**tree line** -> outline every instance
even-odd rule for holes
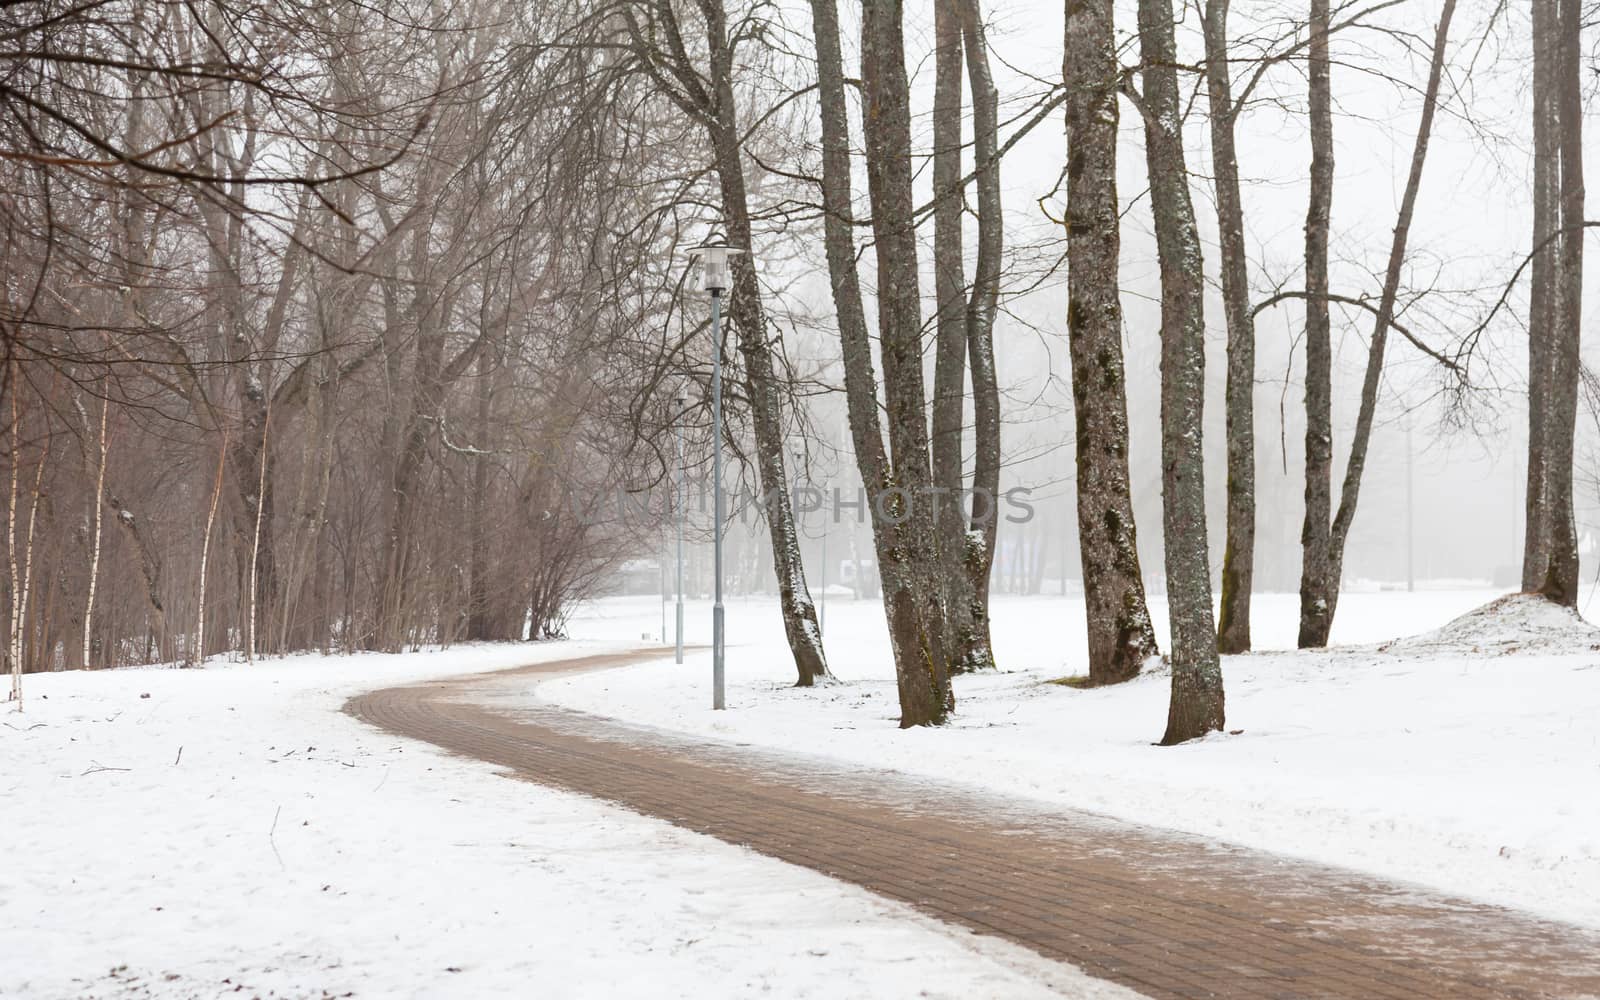
[[[1303,310],[1305,453],[1299,636],[1304,648],[1327,644],[1393,335],[1428,362],[1449,397],[1468,395],[1482,334],[1527,297],[1529,418],[1524,588],[1573,605],[1579,583],[1573,497],[1583,242],[1581,15],[1575,0],[1531,0],[1533,234],[1499,301],[1468,331],[1417,329],[1410,240],[1435,120],[1463,85],[1456,57],[1518,15],[1497,7],[1475,40],[1455,37],[1456,0],[1431,8],[1432,37],[1410,35],[1386,20],[1396,3],[1316,1],[1234,35],[1228,0],[1205,0],[1197,25],[1171,0],[1067,2],[1059,77],[1003,94],[994,66],[1008,66],[981,0],[785,5],[705,0],[301,6],[270,2],[32,0],[5,8],[0,99],[0,216],[7,266],[1,318],[8,503],[7,656],[12,673],[308,650],[397,650],[427,643],[548,637],[640,540],[640,526],[592,516],[592,499],[670,482],[675,428],[705,454],[712,351],[730,371],[727,443],[760,495],[783,622],[800,686],[831,679],[801,554],[791,487],[803,473],[788,443],[811,422],[809,395],[842,394],[853,462],[868,493],[900,499],[867,507],[905,726],[940,723],[955,707],[951,675],[995,667],[987,604],[1000,524],[951,502],[966,489],[998,496],[1005,459],[995,336],[1011,298],[1065,273],[1079,545],[1092,684],[1126,681],[1162,650],[1148,610],[1130,479],[1119,147],[1125,113],[1141,126],[1148,213],[1160,267],[1160,484],[1172,689],[1165,743],[1183,742],[1226,725],[1220,654],[1248,651],[1255,550],[1256,321],[1271,310]],[[1368,289],[1335,288],[1330,278],[1338,40],[1363,33],[1386,37],[1425,68],[1387,77],[1419,104],[1385,267]],[[1240,120],[1293,99],[1307,126],[1304,252],[1297,274],[1264,292],[1242,191]],[[1007,158],[1041,124],[1065,122],[1059,246],[1008,223]],[[1226,500],[1219,601],[1214,603],[1204,467],[1207,305],[1216,293],[1226,334]],[[1366,362],[1341,484],[1334,492],[1334,311],[1366,317]],[[735,247],[726,340],[713,344],[683,266],[683,251],[714,227]],[[809,316],[788,285],[807,269],[817,242],[830,300],[817,318],[834,363],[810,370],[790,353]],[[1214,209],[1215,261],[1208,272],[1196,191]],[[932,110],[924,110],[914,67],[931,64]]]

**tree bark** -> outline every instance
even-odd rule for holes
[[[1559,246],[1560,206],[1558,198],[1559,148],[1556,117],[1554,56],[1557,0],[1536,0],[1531,4],[1533,72],[1533,253],[1531,261],[1528,336],[1528,446],[1522,589],[1533,594],[1542,591],[1550,563],[1551,533],[1547,466],[1550,431],[1549,411],[1552,392],[1556,289],[1554,280]]]
[[[200,557],[197,604],[197,624],[193,646],[187,651],[186,663],[203,663],[205,658],[205,639],[207,588],[207,573],[212,532],[225,476],[227,448],[227,436],[224,434],[219,454],[215,479],[204,527]]]
[[[1128,463],[1129,432],[1121,339],[1122,317],[1119,296],[1120,229],[1116,188],[1116,153],[1118,110],[1118,74],[1111,0],[1067,0],[1066,11],[1064,77],[1067,90],[1066,127],[1068,140],[1067,217],[1069,288],[1068,324],[1076,423],[1077,500],[1081,563],[1087,616],[1089,678],[1097,685],[1131,679],[1158,650],[1148,611],[1140,569]]]
[[[989,590],[998,524],[999,475],[1001,460],[1001,416],[993,340],[1000,285],[1004,234],[998,140],[998,92],[992,77],[979,0],[963,0],[962,11],[967,64],[973,99],[974,147],[978,196],[978,245],[973,288],[968,301],[966,315],[967,342],[974,404],[974,462],[973,489],[976,498],[990,498],[988,516],[974,518],[960,549],[969,592],[969,606],[958,610],[956,634],[960,643],[950,659],[968,670],[995,668],[988,611]]]
[[[93,533],[82,636],[82,666],[87,669],[91,666],[93,620],[103,540],[103,505],[100,499],[104,492],[105,475],[108,462],[108,427],[109,399],[103,399],[99,435],[99,458],[94,497]]]
[[[258,597],[258,567],[262,548],[261,541],[263,517],[267,504],[257,503],[255,513],[255,524],[253,529],[248,590],[248,629],[246,639],[246,662],[252,664],[257,648]],[[271,444],[268,436],[270,432],[270,404],[262,428],[261,453],[256,495],[259,499],[266,495],[268,463]]]
[[[922,364],[922,328],[914,208],[909,89],[905,66],[901,0],[868,0],[863,4],[861,56],[868,189],[878,269],[878,323],[884,371],[884,398],[891,460],[890,477],[872,504],[887,509],[886,519],[900,519],[898,543],[889,554],[903,582],[887,595],[892,628],[917,655],[917,667],[899,672],[902,726],[942,722],[953,705],[940,597],[938,554],[933,531],[931,477]]]
[[[1580,367],[1584,188],[1582,157],[1582,112],[1579,5],[1571,0],[1538,0],[1534,3],[1535,247],[1550,241],[1533,260],[1529,349],[1530,418],[1527,517],[1523,589],[1575,608],[1579,583],[1579,559],[1573,500],[1574,439]]]
[[[488,446],[491,430],[491,380],[494,363],[490,351],[485,350],[479,356],[476,389],[476,439],[480,452],[471,457],[471,497],[469,503],[469,560],[466,638],[470,641],[485,641],[491,638],[488,579],[489,551],[489,536],[485,513],[490,471]]]
[[[120,498],[108,490],[103,496],[103,500],[116,514],[116,519],[137,557],[144,588],[144,595],[150,618],[150,632],[159,651],[163,654],[169,649],[166,614],[161,593],[162,563],[146,539],[136,515],[126,507]]]
[[[1388,332],[1393,322],[1409,234],[1426,159],[1443,71],[1446,45],[1456,0],[1444,0],[1436,32],[1429,76],[1406,185],[1394,229],[1383,287],[1377,307],[1352,444],[1341,489],[1339,507],[1331,525],[1327,560],[1329,588],[1325,595],[1326,615],[1321,636],[1324,645],[1336,609],[1345,548],[1357,508],[1359,492],[1374,425]]]
[[[267,424],[269,405],[266,388],[258,375],[250,371],[254,361],[237,362],[236,369],[241,397],[242,425],[238,447],[229,451],[231,480],[239,501],[233,521],[237,571],[239,575],[239,594],[248,601],[251,593],[261,596],[271,606],[277,592],[277,548],[274,527],[275,486],[273,476],[261,474],[265,466],[270,474],[271,459],[267,441]],[[250,630],[249,617],[256,612],[252,602],[244,608],[244,620],[240,624],[241,634]]]
[[[822,126],[825,247],[840,333],[848,416],[858,468],[869,496],[885,497],[892,488],[907,488],[902,469],[915,463],[916,428],[904,426],[909,419],[921,427],[922,411],[919,332],[912,334],[910,367],[915,370],[915,386],[907,369],[907,327],[920,328],[915,281],[915,245],[911,243],[911,324],[901,319],[885,327],[884,362],[893,462],[885,448],[879,416],[877,379],[855,258],[849,128],[836,0],[811,0]],[[918,503],[896,507],[868,502],[891,649],[895,661],[902,727],[942,723],[954,706],[943,651],[943,618],[938,612],[937,553],[913,519]],[[884,127],[897,130],[887,149],[878,146],[868,153],[875,224],[898,237],[887,257],[880,237],[880,323],[890,308],[881,298],[892,286],[882,272],[886,261],[902,272],[911,222],[909,178],[881,177],[892,149],[906,156],[901,166],[909,169],[909,111],[900,34],[900,5],[871,0],[866,7],[862,31],[864,68],[872,71],[865,82],[865,130],[869,137]],[[923,486],[931,481],[925,430],[921,447]],[[908,232],[893,234],[892,216]],[[901,398],[908,389],[914,392],[914,403]]]
[[[1555,368],[1558,378],[1552,415],[1554,430],[1551,454],[1552,534],[1551,561],[1543,592],[1548,599],[1576,608],[1580,581],[1578,542],[1573,504],[1574,441],[1581,365],[1581,320],[1585,197],[1582,132],[1583,126],[1581,44],[1582,9],[1578,0],[1559,0],[1560,55],[1557,103],[1561,172],[1560,197],[1564,235],[1559,266],[1561,292],[1557,330],[1559,337]]]
[[[404,648],[414,589],[420,574],[413,564],[415,544],[415,510],[420,491],[420,478],[427,453],[427,444],[442,409],[444,394],[444,319],[438,314],[442,306],[425,281],[419,278],[407,319],[415,325],[414,389],[391,480],[376,631],[376,648],[397,653]],[[413,275],[421,275],[427,250],[427,228],[423,227],[414,241]]]
[[[10,397],[11,435],[7,546],[11,604],[9,620],[8,657],[12,681],[12,688],[8,699],[21,703],[21,653],[24,611],[17,553],[17,510],[21,464],[21,420],[18,399],[22,386],[16,360],[10,360],[7,380]]]
[[[1205,12],[1205,68],[1210,108],[1210,129],[1220,250],[1220,269],[1227,334],[1227,372],[1225,396],[1227,467],[1226,541],[1223,561],[1217,643],[1219,652],[1235,655],[1251,649],[1250,617],[1254,567],[1255,523],[1255,463],[1254,424],[1255,332],[1250,300],[1248,263],[1235,137],[1237,110],[1232,99],[1227,26],[1230,0],[1208,0]]]
[[[935,357],[930,451],[934,483],[939,491],[933,498],[942,569],[941,578],[946,640],[952,674],[980,666],[966,663],[961,653],[972,636],[972,580],[965,568],[967,528],[959,500],[964,483],[963,446],[965,389],[968,332],[963,230],[964,192],[962,181],[963,29],[962,0],[935,0],[935,71],[932,172],[934,204]]]
[[[1171,0],[1140,0],[1138,18],[1141,49],[1146,154],[1161,276],[1161,417],[1164,549],[1171,636],[1171,700],[1163,745],[1178,744],[1224,728],[1224,694],[1212,608],[1204,481],[1203,420],[1205,352],[1203,262],[1185,162]]]
[[[713,120],[710,125],[729,245],[746,251],[733,259],[728,309],[736,331],[755,436],[755,449],[785,632],[797,668],[797,686],[809,687],[832,678],[825,659],[815,607],[806,582],[785,463],[781,402],[775,375],[766,319],[751,255],[752,233],[742,159],[743,152],[733,89],[733,53],[726,33],[725,14],[721,0],[705,3],[713,89]]]
[[[1332,603],[1340,582],[1331,575],[1329,538],[1332,507],[1331,325],[1328,297],[1328,244],[1334,169],[1329,41],[1330,19],[1329,0],[1310,0],[1309,97],[1312,154],[1309,204],[1305,228],[1306,314],[1305,407],[1306,411],[1304,509],[1298,647],[1325,647],[1332,618]]]

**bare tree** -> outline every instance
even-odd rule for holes
[[[1333,144],[1331,66],[1329,50],[1330,17],[1328,0],[1310,0],[1309,99],[1312,154],[1309,204],[1305,228],[1306,347],[1305,352],[1305,506],[1301,540],[1302,558],[1299,647],[1325,646],[1332,617],[1330,591],[1336,594],[1339,585],[1330,565],[1329,532],[1332,509],[1332,345],[1329,301],[1328,250],[1333,181]]]
[[[11,471],[9,488],[7,549],[10,578],[10,605],[8,648],[8,656],[12,679],[12,686],[8,700],[15,701],[20,709],[22,692],[21,688],[23,624],[23,587],[19,578],[19,568],[17,552],[17,509],[21,468],[21,417],[18,399],[21,387],[17,364],[13,359],[8,366],[6,381],[10,390],[10,459]]]
[[[226,467],[227,439],[225,435],[220,449],[216,475],[204,524],[200,557],[197,605],[198,609],[195,636],[191,648],[186,651],[186,661],[195,664],[203,663],[205,659],[206,614],[207,598],[207,577],[212,531],[223,486]]]
[[[1161,273],[1161,419],[1164,547],[1171,635],[1171,700],[1163,746],[1185,742],[1224,727],[1224,694],[1212,608],[1204,485],[1203,410],[1205,380],[1203,263],[1185,162],[1173,16],[1170,0],[1140,0],[1138,17],[1141,52],[1142,94],[1135,96],[1143,117],[1151,201]]]
[[[962,31],[972,92],[974,147],[976,166],[978,241],[973,286],[967,302],[966,329],[974,408],[973,494],[978,497],[998,498],[1001,461],[1001,408],[994,347],[994,330],[1001,284],[1004,235],[1001,194],[998,93],[989,62],[988,44],[979,0],[963,0]],[[971,604],[956,610],[956,647],[950,661],[971,670],[995,667],[988,609],[990,583],[1000,517],[993,509],[984,517],[975,517],[958,549],[971,594]]]
[[[740,44],[760,36],[759,10],[730,28],[724,0],[698,0],[710,73],[707,80],[692,63],[682,24],[670,2],[642,3],[628,9],[635,53],[663,90],[690,120],[703,124],[711,144],[720,190],[723,222],[729,244],[745,252],[733,259],[733,283],[727,300],[743,365],[745,394],[754,428],[756,462],[762,489],[785,632],[796,665],[798,686],[807,687],[830,677],[822,645],[815,607],[806,583],[786,469],[781,398],[773,360],[772,335],[753,264],[753,234],[744,163],[746,148],[734,86]]]
[[[92,643],[95,601],[99,576],[103,537],[103,515],[104,505],[101,500],[105,487],[105,477],[109,454],[108,423],[110,399],[102,399],[98,438],[98,462],[94,491],[89,500],[93,510],[92,520],[93,524],[90,559],[82,634],[82,654],[81,665],[86,668],[91,666]]]
[[[878,385],[857,269],[852,223],[850,136],[837,8],[833,0],[811,0],[822,123],[822,186],[825,244],[840,334],[849,419],[859,471],[871,497],[870,513],[899,692],[902,727],[941,723],[954,706],[944,645],[945,624],[940,605],[940,565],[929,498],[933,495],[921,360],[921,329],[911,177],[909,88],[906,80],[900,4],[891,0],[866,5],[862,25],[863,113],[873,230],[877,242],[879,328],[883,346],[884,392],[889,444],[886,450],[879,415]]]
[[[975,595],[963,563],[965,528],[957,501],[963,484],[962,446],[968,340],[963,230],[962,168],[963,86],[962,0],[934,0],[934,103],[932,120],[933,242],[935,357],[931,413],[930,464],[941,502],[936,513],[943,566],[941,599],[945,610],[945,643],[951,651],[951,672],[960,672],[969,668],[960,655],[962,631],[972,631],[971,611]]]
[[[1438,102],[1451,23],[1455,9],[1454,0],[1445,0],[1436,28],[1429,71],[1406,184],[1394,227],[1384,282],[1374,312],[1374,321],[1356,421],[1337,510],[1330,525],[1326,520],[1313,521],[1313,493],[1317,494],[1316,516],[1325,517],[1330,499],[1323,494],[1323,473],[1313,484],[1310,429],[1308,433],[1307,521],[1303,537],[1306,565],[1315,571],[1302,577],[1300,646],[1325,646],[1337,604],[1345,549],[1356,511],[1377,408],[1388,334],[1393,326],[1408,241]],[[1325,280],[1318,287],[1307,281],[1308,303],[1320,297],[1325,306],[1329,298]],[[1331,416],[1327,423],[1327,475],[1331,475]],[[1308,322],[1308,428],[1312,368]],[[1325,269],[1326,232],[1321,238],[1321,264]],[[1311,226],[1308,222],[1308,263],[1312,261]],[[1318,387],[1318,406],[1332,402],[1321,398],[1322,387]]]
[[[1227,474],[1226,539],[1221,578],[1221,594],[1217,641],[1219,653],[1243,653],[1251,648],[1250,614],[1254,572],[1255,522],[1255,437],[1254,433],[1255,329],[1250,304],[1249,276],[1235,131],[1241,105],[1233,99],[1228,36],[1229,0],[1207,0],[1204,19],[1205,73],[1210,109],[1210,132],[1220,250],[1220,272],[1227,333],[1226,426]]]
[[[1529,432],[1523,589],[1575,607],[1580,579],[1578,545],[1573,504],[1574,435],[1580,369],[1583,219],[1582,112],[1579,4],[1570,0],[1537,0],[1533,5],[1534,244],[1529,327]]]
[[[1069,282],[1068,325],[1076,422],[1077,500],[1080,551],[1088,629],[1088,671],[1092,684],[1116,683],[1137,675],[1144,662],[1158,652],[1141,577],[1129,474],[1126,380],[1121,346],[1122,316],[1119,294],[1120,219],[1116,185],[1118,76],[1111,0],[1072,0],[1066,7],[1064,78],[1067,91],[1067,227]]]
[[[998,134],[998,96],[989,65],[988,46],[978,0],[940,0],[935,9],[935,107],[933,121],[934,252],[936,353],[930,443],[943,578],[947,648],[952,673],[994,668],[988,613],[988,593],[998,520],[993,509],[979,515],[984,502],[975,498],[971,522],[964,517],[959,500],[964,488],[963,441],[965,388],[969,360],[972,385],[975,448],[972,493],[993,508],[997,496],[1000,459],[999,393],[994,361],[993,332],[1001,280],[1003,230]],[[965,278],[963,227],[965,180],[962,171],[962,62],[971,81],[978,231],[976,270],[970,291]]]

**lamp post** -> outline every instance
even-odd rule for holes
[[[681,423],[687,402],[687,392],[684,384],[679,382],[674,401],[674,431],[677,466],[677,477],[675,499],[677,508],[676,527],[676,602],[675,663],[683,664],[684,636],[683,580],[684,572],[684,520],[686,515],[685,488],[685,473]]]
[[[712,412],[714,500],[714,534],[713,679],[713,709],[725,709],[725,611],[723,601],[723,535],[724,503],[722,475],[722,433],[721,296],[730,286],[729,257],[743,251],[728,246],[721,234],[713,232],[704,243],[693,249],[701,264],[701,287],[711,295],[712,367]]]

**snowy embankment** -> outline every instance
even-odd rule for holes
[[[1043,996],[1113,997],[1128,994],[1007,944],[953,929],[822,876],[590,800],[497,776],[494,769],[369,729],[338,711],[346,696],[379,686],[593,652],[595,644],[565,643],[529,647],[479,647],[405,656],[311,657],[185,671],[152,669],[28,676],[24,713],[0,706],[0,996],[12,998],[379,997],[817,996]]]
[[[1086,810],[1351,868],[1600,927],[1600,651],[1600,633],[1565,616],[1512,605],[1412,640],[1377,645],[1385,639],[1439,627],[1496,596],[1479,592],[1349,594],[1342,598],[1333,641],[1349,644],[1331,651],[1262,653],[1224,659],[1229,729],[1241,731],[1169,750],[1153,746],[1165,719],[1169,682],[1157,673],[1111,689],[1081,690],[1045,682],[1083,672],[1082,602],[1066,597],[995,598],[994,639],[1003,673],[957,678],[958,718],[946,729],[900,732],[881,609],[872,602],[830,600],[825,636],[832,669],[845,683],[816,690],[795,690],[775,606],[767,600],[729,603],[728,712],[710,712],[709,654],[547,682],[532,697],[666,729],[833,758]],[[659,608],[650,598],[601,602],[579,626],[595,634],[632,635],[659,630]],[[1261,595],[1254,602],[1257,646],[1292,646],[1296,600],[1290,595]],[[704,642],[710,611],[698,602],[690,610],[690,640]]]

